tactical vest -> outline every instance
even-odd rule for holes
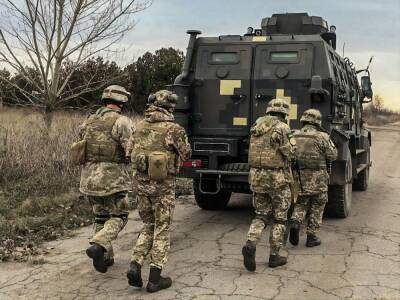
[[[86,142],[86,161],[93,162],[109,162],[122,163],[124,160],[124,151],[120,143],[113,139],[112,134],[112,130],[115,123],[120,116],[119,114],[106,113],[103,118],[99,113],[89,118],[86,123],[86,130],[84,139]]]
[[[300,168],[307,169],[326,169],[326,163],[325,156],[318,151],[318,139],[320,138],[318,132],[311,132],[299,131],[294,134],[296,140],[297,148],[296,152],[298,161]]]
[[[146,121],[141,121],[137,126],[134,138],[135,143],[131,155],[132,167],[141,172],[147,172],[149,167],[149,155],[156,153],[163,153],[167,158],[167,169],[169,174],[176,174],[178,170],[178,160],[176,154],[166,145],[165,140],[168,132],[175,124],[171,122],[151,123]]]
[[[255,168],[263,168],[270,169],[283,168],[287,166],[285,159],[279,151],[279,145],[275,144],[271,139],[274,127],[281,121],[270,118],[265,118],[262,123],[266,125],[264,131],[257,135],[253,134],[251,136],[249,152],[249,161],[250,167]],[[261,122],[256,125],[256,126],[260,126]]]

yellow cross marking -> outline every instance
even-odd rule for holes
[[[296,104],[292,104],[290,96],[285,96],[284,94],[285,90],[283,89],[277,89],[276,92],[276,98],[284,99],[285,100],[289,102],[290,108],[289,120],[296,120],[297,118],[297,109],[298,105]]]

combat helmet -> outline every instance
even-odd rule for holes
[[[277,99],[272,99],[268,104],[266,112],[268,114],[272,112],[284,114],[286,116],[290,115],[289,114],[289,109],[290,109],[289,105],[286,101],[282,99],[276,98]]]
[[[319,110],[315,109],[307,109],[303,114],[300,120],[301,123],[306,123],[315,125],[320,127],[322,124],[322,116]]]
[[[124,103],[128,102],[129,98],[131,94],[123,87],[118,85],[113,85],[106,87],[102,95],[102,100],[111,100],[117,102]]]
[[[148,99],[149,104],[152,105],[165,108],[174,108],[176,105],[178,99],[177,95],[172,92],[168,90],[160,90],[155,93],[150,95]]]

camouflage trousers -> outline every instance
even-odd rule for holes
[[[91,244],[97,244],[103,247],[106,251],[106,257],[113,258],[114,254],[112,244],[111,242],[116,239],[119,233],[127,223],[128,217],[126,198],[126,192],[122,192],[103,197],[95,196],[87,196],[92,206],[93,213],[95,218],[94,229],[94,235],[90,241]]]
[[[291,220],[297,221],[301,224],[308,215],[307,230],[307,234],[313,234],[315,235],[318,231],[322,223],[322,219],[325,206],[328,200],[328,196],[326,192],[318,194],[307,196],[301,196],[299,197],[292,214]]]
[[[247,235],[247,239],[256,243],[257,243],[266,227],[270,223],[272,223],[270,234],[270,255],[277,255],[284,242],[284,237],[286,229],[287,218],[287,214],[291,201],[291,192],[288,184],[280,189],[267,193],[253,193],[253,205],[255,210],[256,216],[253,220]]]
[[[144,179],[140,184],[137,196],[137,206],[139,215],[143,222],[143,226],[140,232],[131,255],[131,262],[136,262],[143,265],[145,259],[150,253],[150,265],[162,269],[166,263],[168,254],[170,247],[170,229],[172,221],[175,204],[175,179],[168,179],[161,183],[157,183]]]

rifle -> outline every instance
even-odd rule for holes
[[[284,242],[283,240],[284,245],[286,245],[290,230],[290,221],[292,213],[293,213],[294,207],[297,201],[298,193],[298,186],[296,182],[297,180],[293,174],[294,171],[297,175],[298,181],[300,188],[300,192],[304,192],[301,176],[301,173],[299,164],[297,159],[296,159],[292,161],[292,162],[290,170],[292,174],[293,181],[290,185],[292,197],[292,201],[287,214],[287,220],[286,229],[284,235]]]

